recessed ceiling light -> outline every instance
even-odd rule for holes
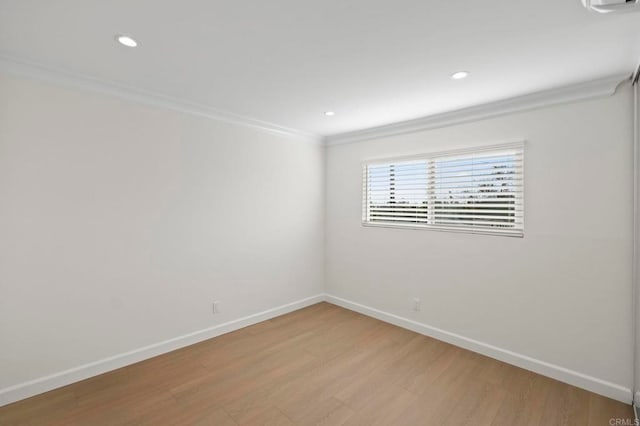
[[[463,79],[469,76],[470,73],[466,71],[460,71],[453,73],[451,76],[452,79],[458,80]]]
[[[335,112],[333,111],[327,111],[323,113],[327,116],[334,116],[335,114]]]
[[[137,41],[132,38],[128,36],[122,35],[116,36],[116,40],[121,44],[127,47],[135,47],[138,45]]]

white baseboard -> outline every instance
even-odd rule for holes
[[[413,331],[499,360],[593,392],[626,403],[631,403],[633,393],[629,388],[507,350],[434,327],[328,294],[314,296],[201,330],[197,331],[118,355],[100,360],[0,390],[0,406],[14,402],[141,361],[233,331],[324,301],[328,302]],[[636,401],[640,401],[640,391],[636,395]]]
[[[341,298],[327,294],[324,299],[328,302],[395,325],[490,357],[534,372],[560,381],[628,404],[632,402],[632,390],[623,386],[613,383],[556,365],[539,360],[450,332],[373,308]]]
[[[5,388],[0,390],[0,407],[7,404],[14,402],[79,381],[138,362],[224,334],[324,301],[324,295],[320,294],[234,320],[157,343],[131,351],[96,361],[23,383]]]

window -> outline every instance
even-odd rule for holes
[[[417,228],[522,236],[524,222],[523,143],[518,143],[477,149],[379,161],[366,163],[363,168],[363,225]]]

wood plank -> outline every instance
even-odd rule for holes
[[[407,425],[584,425],[593,426],[608,425],[611,418],[633,424],[633,412],[629,406],[501,362],[326,303],[320,303],[300,310],[111,372],[0,408],[0,424],[5,425],[252,425],[256,424],[285,425],[301,424],[350,425],[398,424]]]

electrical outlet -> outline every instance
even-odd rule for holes
[[[421,310],[421,301],[420,299],[416,297],[417,298],[413,298],[413,311],[417,312]]]
[[[213,304],[212,314],[216,314],[220,313],[220,302],[218,301],[214,301]]]

